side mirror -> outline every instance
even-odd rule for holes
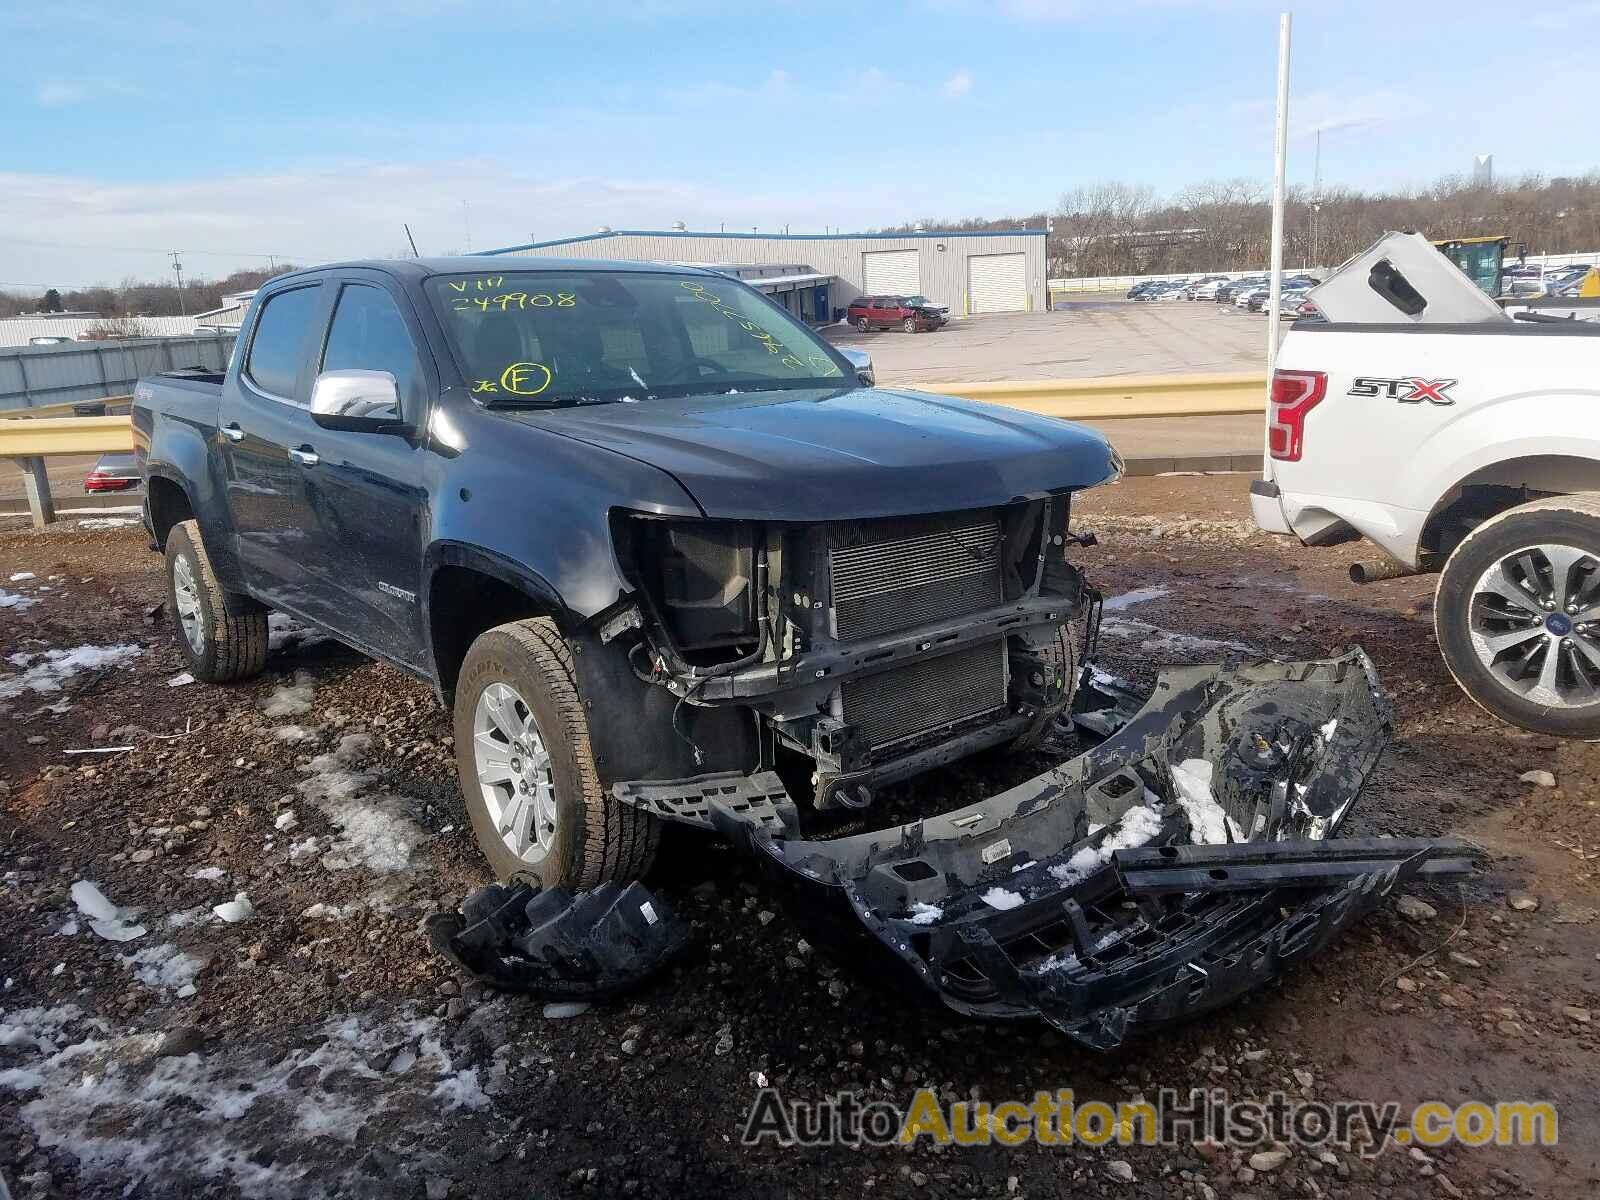
[[[870,354],[862,350],[850,347],[839,347],[839,352],[851,365],[855,369],[858,382],[864,386],[871,387],[875,386],[875,375]]]
[[[332,430],[353,432],[394,433],[403,429],[397,381],[390,372],[349,369],[324,372],[317,377],[312,388],[310,409],[313,420],[320,426]]]

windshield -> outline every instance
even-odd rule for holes
[[[854,386],[854,377],[829,346],[803,325],[750,288],[731,280],[707,275],[580,271],[499,273],[437,277],[426,284],[473,396],[489,404],[548,404],[633,401],[703,392]]]

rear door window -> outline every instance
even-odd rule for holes
[[[257,319],[244,369],[245,376],[260,390],[276,398],[297,403],[296,386],[301,366],[306,356],[308,336],[321,294],[320,286],[314,284],[277,293],[265,300]]]

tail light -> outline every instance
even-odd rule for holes
[[[1299,461],[1302,455],[1305,417],[1324,397],[1327,377],[1325,373],[1278,370],[1273,374],[1268,413],[1268,445],[1271,458],[1282,461]]]

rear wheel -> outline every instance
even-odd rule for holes
[[[855,328],[859,331],[864,333],[869,331],[870,327],[870,323],[866,317],[860,317],[854,322]]]
[[[530,875],[546,887],[590,888],[607,880],[631,880],[645,873],[659,843],[659,820],[613,798],[601,785],[590,742],[588,714],[578,692],[571,651],[552,622],[542,618],[512,622],[487,631],[471,643],[456,686],[454,728],[458,771],[466,807],[482,851],[499,879]]]
[[[1435,630],[1444,659],[1462,689],[1486,710],[1518,726],[1543,733],[1583,737],[1600,736],[1600,494],[1588,493],[1543,500],[1514,508],[1478,526],[1454,550],[1442,571],[1436,595]]]
[[[165,544],[168,609],[172,616],[179,644],[192,674],[202,681],[217,683],[249,678],[261,672],[265,666],[268,643],[267,609],[246,595],[226,592],[220,584],[205,549],[196,520],[179,521],[168,533]]]

